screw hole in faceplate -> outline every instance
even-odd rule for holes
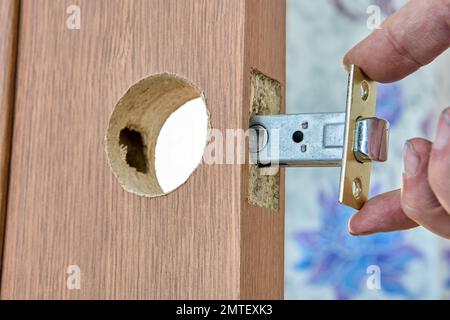
[[[360,179],[359,178],[355,178],[352,183],[352,191],[353,195],[356,200],[360,199],[361,196],[363,192],[362,185],[362,183]]]
[[[361,93],[361,97],[363,101],[367,101],[369,97],[370,93],[370,87],[367,81],[363,80],[361,83],[360,87]]]

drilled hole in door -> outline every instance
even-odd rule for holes
[[[151,76],[140,81],[131,87],[118,102],[111,116],[106,137],[106,148],[109,162],[113,172],[120,184],[125,190],[142,196],[151,197],[162,196],[174,191],[186,182],[198,167],[202,159],[204,150],[208,142],[209,132],[209,114],[202,93],[189,81],[176,75],[165,73]]]

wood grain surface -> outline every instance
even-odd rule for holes
[[[0,260],[2,256],[5,225],[6,204],[7,196],[9,173],[10,153],[13,116],[14,96],[17,48],[19,5],[18,0],[2,0],[0,3],[0,94]],[[1,271],[1,263],[0,265],[0,273]]]
[[[248,299],[282,299],[284,295],[284,214],[285,210],[284,193],[284,169],[280,175],[280,202],[278,212],[249,205],[247,201],[241,201],[241,298]],[[281,113],[285,113],[285,65],[286,45],[285,41],[286,35],[286,1],[270,0],[248,0],[247,4],[246,17],[245,43],[244,84],[244,111],[250,100],[250,86],[249,75],[254,68],[260,71],[283,84]],[[242,185],[241,193],[248,189],[248,166],[242,166]],[[248,126],[248,117],[244,114],[244,121],[241,126]]]
[[[66,8],[74,2],[70,0],[22,0],[13,139],[1,292],[1,299],[196,299],[283,298],[284,208],[283,201],[279,212],[251,207],[247,202],[248,167],[237,165],[202,165],[181,189],[164,197],[152,199],[138,197],[123,191],[109,169],[104,148],[104,137],[112,109],[124,92],[141,78],[160,72],[175,73],[186,78],[203,90],[211,116],[212,127],[220,129],[248,127],[251,68],[255,68],[285,84],[285,0],[77,0],[81,10],[81,30],[67,30],[66,25]],[[81,271],[81,290],[70,290],[66,287],[67,267],[77,264]],[[284,199],[283,178],[280,199]]]

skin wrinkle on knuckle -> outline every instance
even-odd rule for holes
[[[449,0],[447,4],[442,4],[441,6],[437,6],[433,15],[434,16],[436,20],[440,22],[440,25],[439,32],[443,34],[443,38],[439,37],[439,34],[436,34],[437,38],[441,41],[443,41],[447,40],[446,43],[447,50],[450,46],[450,0]]]
[[[436,1],[430,10],[431,11],[431,15],[435,20],[440,22],[440,27],[441,27],[439,31],[445,35],[441,38],[441,42],[447,40],[446,45],[447,45],[447,49],[450,48],[450,0],[442,0],[439,2]]]
[[[440,10],[444,16],[444,21],[446,22],[449,33],[450,31],[450,0],[441,0],[441,4],[440,4],[444,9],[445,10]],[[450,42],[450,38],[449,36],[449,40]],[[450,46],[450,43],[449,44]]]
[[[409,204],[405,203],[404,204],[403,200],[401,206],[403,211],[407,217],[416,222],[419,224],[424,216],[425,211],[414,206],[410,206]]]
[[[401,207],[404,213],[411,219],[415,221],[419,219],[425,215],[428,217],[435,215],[438,216],[443,209],[440,203],[431,189],[427,197],[418,198],[416,194],[403,193],[401,199]]]
[[[385,37],[389,43],[398,55],[404,58],[408,61],[412,63],[412,64],[415,68],[419,68],[425,65],[427,63],[419,61],[419,58],[414,56],[410,50],[401,43],[402,42],[396,35],[395,31],[393,30],[391,25],[387,25],[384,29],[383,28]]]
[[[412,208],[407,205],[402,203],[402,209],[406,216],[410,219],[419,224],[421,224],[420,221],[422,216],[419,210],[417,210],[414,208]]]

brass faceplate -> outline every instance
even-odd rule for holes
[[[368,199],[370,184],[370,180],[372,165],[371,161],[362,163],[357,160],[354,153],[354,145],[356,129],[356,123],[359,119],[375,117],[376,110],[377,88],[377,83],[367,78],[358,67],[353,65],[350,67],[348,87],[344,144],[341,173],[339,200],[340,203],[359,210]]]

